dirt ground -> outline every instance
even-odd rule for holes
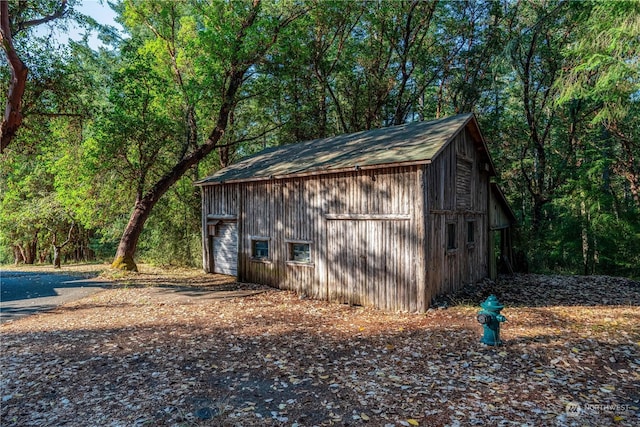
[[[115,281],[112,287],[82,300],[0,326],[1,426],[435,426],[640,425],[640,283],[626,279],[605,277],[519,275],[504,277],[497,283],[483,282],[451,298],[443,298],[426,314],[394,313],[300,298],[296,294],[256,285],[235,283],[227,276],[205,275],[193,270],[163,270],[144,268],[140,274],[103,273],[101,277]],[[476,320],[478,303],[494,292],[506,306],[502,313],[509,319],[502,326],[503,346],[491,347],[478,343],[483,330]],[[63,273],[88,274],[101,266],[65,267]]]

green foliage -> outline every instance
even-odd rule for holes
[[[562,96],[557,100],[562,103],[577,99],[588,99],[597,102],[597,110],[592,120],[593,123],[623,121],[629,114],[629,103],[638,101],[637,97],[640,90],[640,65],[638,57],[638,39],[640,35],[640,3],[629,1],[601,1],[572,6],[580,9],[582,25],[585,29],[577,40],[566,47],[566,54],[573,62],[572,66],[565,71],[562,79],[557,82],[562,91]]]
[[[0,201],[0,208],[4,214],[0,218],[0,238],[4,246],[22,251],[25,262],[42,261],[48,259],[52,243],[57,238],[59,243],[66,240],[71,224],[75,222],[74,213],[55,190],[56,178],[54,165],[56,158],[54,152],[50,151],[51,147],[44,144],[34,144],[33,146],[23,145],[24,151],[14,149],[2,166],[2,197]],[[52,120],[45,126],[28,129],[38,133],[24,132],[22,137],[45,138],[55,142],[57,130],[65,127],[59,120]],[[2,260],[7,263],[9,257],[13,259],[14,252],[6,248]],[[69,252],[73,247],[65,248]],[[78,244],[84,243],[78,240]]]
[[[169,82],[152,69],[150,63],[153,59],[138,53],[134,46],[126,46],[122,61],[113,71],[107,105],[91,126],[92,138],[88,141],[87,154],[93,161],[93,167],[101,178],[111,182],[113,188],[118,188],[123,194],[118,197],[122,201],[141,196],[151,183],[169,167],[172,158],[176,157],[180,148],[175,142],[175,136],[184,133],[180,122],[176,123],[174,117],[181,114],[179,109],[172,109],[176,102],[176,93]],[[110,199],[116,195],[107,194]]]
[[[99,256],[112,257],[133,206],[177,163],[207,141],[223,101],[232,67],[247,67],[240,91],[235,99],[221,146],[188,172],[157,201],[141,237],[138,254],[143,260],[166,265],[201,265],[200,193],[192,184],[197,179],[264,147],[469,111],[476,113],[501,176],[500,181],[520,221],[518,247],[528,255],[532,270],[640,276],[640,136],[640,66],[637,53],[640,30],[640,7],[638,2],[597,1],[571,2],[556,0],[543,3],[490,0],[470,2],[387,1],[371,2],[316,1],[277,1],[261,3],[253,26],[242,28],[253,2],[228,1],[206,2],[195,1],[127,0],[116,6],[128,37],[111,39],[114,49],[94,52],[81,42],[58,48],[26,31],[16,39],[32,71],[25,99],[25,124],[14,147],[7,151],[1,167],[0,261],[13,260],[13,247],[38,240],[40,254],[55,231],[61,236],[71,220],[78,222],[84,244]],[[6,70],[0,70],[0,88],[8,87]]]
[[[199,189],[193,186],[193,181],[189,176],[181,180],[162,198],[145,228],[139,247],[144,261],[155,264],[179,266],[202,267],[201,223],[200,210],[201,206]]]

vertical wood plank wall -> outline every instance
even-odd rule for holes
[[[489,277],[494,280],[498,277],[498,262],[494,239],[493,235],[500,234],[500,252],[501,256],[506,256],[511,263],[514,260],[512,250],[511,235],[510,228],[512,224],[509,216],[506,211],[506,209],[500,199],[491,191],[490,193],[489,226],[491,236],[489,248]]]
[[[210,227],[208,227],[207,215],[211,214],[220,215],[237,216],[240,211],[240,201],[237,196],[238,194],[238,184],[225,184],[227,185],[206,186],[202,188],[202,232],[203,254],[203,269],[207,272],[213,272],[213,266],[211,263],[211,253],[212,249],[209,244],[209,233]],[[242,233],[241,225],[239,221],[238,226],[238,236]]]
[[[426,264],[428,286],[434,295],[456,291],[466,284],[471,284],[488,276],[489,224],[488,212],[489,204],[489,174],[485,170],[481,159],[470,134],[466,130],[461,132],[444,149],[431,164],[425,165],[425,199],[428,225],[426,232],[427,259]],[[461,204],[457,199],[460,186],[457,175],[457,164],[471,161],[470,197],[465,197]],[[456,233],[456,250],[447,250],[447,226],[455,223]],[[467,221],[474,221],[475,227],[474,244],[467,244]]]
[[[428,306],[424,283],[424,221],[421,186],[422,172],[419,166],[413,166],[308,177],[207,186],[203,187],[204,207],[203,215],[238,215],[238,280],[267,284],[283,289],[289,289],[316,298],[401,311],[424,311]],[[311,265],[288,262],[288,241],[311,241]],[[255,260],[251,258],[251,236],[269,237],[269,260]],[[205,266],[205,271],[211,271],[211,266]]]
[[[236,216],[238,223],[238,279],[296,291],[314,298],[376,307],[394,311],[426,311],[433,296],[455,290],[488,276],[489,216],[489,178],[470,134],[463,129],[430,164],[306,177],[203,186],[203,258],[206,271],[212,271],[206,233],[206,218],[207,214]],[[311,265],[288,262],[289,241],[311,241]],[[255,260],[251,258],[251,236],[269,237],[269,260]],[[448,222],[456,225],[456,250],[447,250],[446,231]],[[457,181],[457,165],[461,160],[471,167],[471,180]],[[467,221],[475,221],[474,244],[467,244]],[[464,186],[470,186],[469,194],[458,202],[457,195]]]

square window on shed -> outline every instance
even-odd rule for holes
[[[289,261],[293,261],[303,263],[310,263],[311,261],[310,251],[311,247],[310,243],[302,242],[289,242]]]
[[[269,239],[262,239],[252,238],[251,243],[251,255],[253,259],[259,259],[264,260],[269,258]]]
[[[456,241],[456,224],[454,223],[448,223],[447,225],[446,232],[447,250],[454,250],[457,248]]]

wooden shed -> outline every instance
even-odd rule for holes
[[[240,281],[260,283],[291,290],[314,298],[397,311],[424,312],[434,295],[453,291],[488,276],[491,262],[491,230],[489,210],[492,204],[490,179],[495,170],[474,115],[466,114],[427,122],[419,122],[270,148],[219,171],[197,183],[202,189],[203,262],[205,271],[236,275]]]

